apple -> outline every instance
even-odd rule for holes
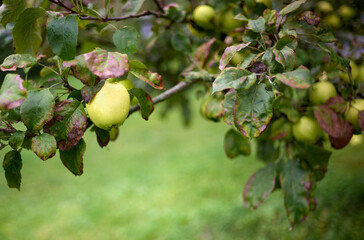
[[[202,38],[206,36],[207,35],[203,32],[201,32],[197,29],[190,23],[187,23],[187,28],[191,34],[197,37]]]
[[[355,80],[356,83],[358,84],[364,82],[364,64],[363,64],[359,66],[358,69],[358,75],[356,79]]]
[[[354,61],[350,61],[351,72],[353,80],[355,81],[358,77],[360,73],[361,70],[359,68]],[[348,74],[346,73],[341,73],[340,76],[345,82],[350,83],[350,79]]]
[[[348,104],[348,106],[345,112],[345,119],[351,123],[353,124],[354,130],[359,130],[360,128],[358,121],[358,117],[359,111],[363,111],[364,109],[364,99],[357,99],[353,101],[352,100],[351,104]]]
[[[347,5],[342,5],[341,7],[340,5],[339,12],[343,19],[348,20],[352,18],[356,15],[356,10],[351,7]]]
[[[112,80],[106,80],[104,85],[101,89],[91,100],[86,106],[87,111],[92,122],[98,127],[102,129],[109,130],[114,127],[123,124],[129,113],[130,101],[130,97],[127,88],[120,82],[112,82]]]
[[[272,4],[271,0],[256,0],[256,3],[263,3],[266,7],[271,8],[272,8]]]
[[[221,12],[220,18],[219,16],[219,21],[221,25],[221,31],[224,33],[228,33],[237,28],[242,26],[242,21],[236,20],[234,19],[235,15],[233,10],[232,8],[228,8]]]
[[[331,82],[327,81],[319,81],[321,82],[314,83],[312,87],[309,90],[309,95],[310,103],[311,101],[314,105],[318,105],[323,104],[329,99],[333,97],[337,96],[337,92],[335,87]]]
[[[334,10],[332,6],[329,2],[325,1],[321,1],[316,4],[316,8],[320,11],[326,13],[330,12]]]
[[[307,116],[303,116],[298,121],[293,124],[292,129],[294,138],[299,141],[311,144],[314,144],[321,137],[323,133],[316,120],[312,118]]]
[[[363,142],[363,135],[361,134],[359,135],[353,135],[351,139],[349,144],[353,146],[357,146],[362,144]]]
[[[341,25],[341,21],[338,15],[334,13],[329,15],[323,20],[328,24],[326,25],[328,25],[334,28],[339,28]]]
[[[194,9],[193,14],[193,18],[195,23],[200,27],[207,30],[213,29],[215,26],[214,22],[215,16],[215,11],[211,6],[205,5],[200,5]]]
[[[244,55],[242,53],[238,52],[236,52],[233,56],[230,61],[231,65],[236,66],[242,62],[244,58]]]

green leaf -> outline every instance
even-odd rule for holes
[[[128,0],[123,6],[122,10],[121,12],[123,16],[129,15],[131,14],[135,14],[139,11],[142,6],[144,2],[144,0]]]
[[[55,105],[54,97],[53,97],[48,88],[40,91],[33,91],[28,93],[28,96],[21,106],[20,112],[22,120],[25,125],[29,130],[33,131],[41,129],[45,123],[52,119],[53,115],[53,109]]]
[[[96,126],[95,125],[92,129],[92,131],[95,131],[97,139],[97,141],[100,147],[102,148],[108,145],[108,144],[110,140],[110,135],[109,131],[99,128]]]
[[[45,14],[45,10],[41,8],[26,8],[19,17],[14,27],[13,32],[13,36],[14,40],[13,41],[15,49],[17,53],[25,53],[30,54],[34,56],[39,49],[42,42],[41,29],[38,23],[37,24],[37,19],[41,17]]]
[[[309,173],[300,167],[299,162],[293,159],[291,159],[286,162],[280,175],[280,180],[282,191],[284,196],[284,200],[287,214],[292,227],[296,224],[304,220],[310,210],[312,202],[310,198],[311,193],[313,184],[309,177]]]
[[[182,10],[179,5],[175,4],[176,3],[171,3],[164,7],[165,14],[166,14],[168,18],[175,22],[182,22],[184,19],[186,14],[185,11]]]
[[[4,61],[0,66],[1,71],[14,71],[18,69],[19,68],[26,68],[34,66],[37,62],[37,61],[32,55],[28,54],[13,54],[7,57],[6,57]]]
[[[219,74],[219,75],[216,79],[213,84],[213,93],[219,91],[226,89],[232,88],[237,89],[241,89],[245,90],[250,88],[256,81],[256,76],[255,74],[243,69],[241,69],[230,67],[232,68],[227,68]]]
[[[16,150],[20,147],[22,146],[25,136],[25,132],[19,131],[15,131],[17,132],[14,132],[12,136],[9,139],[9,145],[15,150]]]
[[[242,62],[237,65],[237,67],[241,69],[245,69],[255,62],[256,62],[256,60],[260,57],[262,53],[258,54],[253,53],[249,52],[246,52],[248,53],[244,55],[244,58]]]
[[[20,75],[12,74],[7,74],[1,87],[0,94],[0,110],[6,110],[13,109],[21,105],[24,101],[27,95],[27,91],[26,90],[23,86],[23,79],[21,79]]]
[[[140,88],[132,88],[134,89],[130,89],[129,92],[131,94],[137,98],[141,109],[141,114],[143,119],[148,120],[149,116],[150,116],[154,109],[152,98],[142,89]]]
[[[276,182],[276,175],[275,166],[272,164],[267,164],[265,167],[260,169],[251,176],[246,185],[243,194],[243,198],[245,207],[248,207],[252,209],[256,209],[264,200],[269,194],[273,192]]]
[[[292,135],[292,126],[291,122],[286,119],[285,117],[282,117],[273,122],[270,135],[270,139],[274,140],[283,139],[291,139]]]
[[[22,160],[20,152],[13,150],[12,150],[5,155],[3,163],[3,167],[5,171],[5,175],[8,185],[9,188],[16,188],[20,191],[21,179],[21,173],[20,173],[22,166]]]
[[[81,56],[77,56],[74,60],[70,61],[64,61],[63,63],[63,67],[69,68],[73,69],[72,70],[73,75],[83,83],[88,86],[92,87],[100,81],[100,79],[90,71],[83,55],[79,55]]]
[[[26,6],[26,0],[3,0],[0,9],[0,22],[3,26],[5,28],[8,23],[11,23],[16,21],[21,13],[22,13]]]
[[[265,30],[265,20],[261,15],[258,19],[254,20],[249,19],[248,24],[248,28],[252,30],[254,32],[259,33],[263,33]]]
[[[48,159],[53,157],[56,153],[57,147],[56,139],[51,135],[47,133],[43,133],[43,134],[33,137],[32,140],[31,148],[32,150],[38,157],[44,161]]]
[[[289,71],[293,69],[296,63],[296,55],[294,51],[294,50],[289,47],[285,46],[283,49],[279,50],[274,48],[273,51],[273,52],[275,56],[275,60],[283,66],[284,70]]]
[[[307,1],[305,0],[297,0],[299,1],[295,1],[291,3],[282,9],[279,13],[281,16],[284,16],[296,10],[303,4]]]
[[[247,90],[240,90],[230,93],[225,96],[225,110],[226,108],[225,118],[227,123],[234,124],[238,131],[245,136],[250,138],[257,137],[265,130],[273,115],[273,111],[272,106],[274,98],[273,92],[265,89],[265,84],[261,83],[262,84],[256,84]]]
[[[75,58],[76,52],[76,48],[78,36],[78,26],[77,21],[75,15],[68,15],[64,17],[51,21],[48,25],[47,30],[48,41],[51,48],[54,54],[55,54],[64,60],[70,60]]]
[[[349,66],[350,61],[347,59],[343,58],[336,53],[332,48],[323,43],[319,43],[316,45],[330,55],[331,62],[337,66],[339,70],[346,71],[348,71],[347,70]]]
[[[158,89],[164,89],[164,82],[162,78],[162,76],[157,73],[154,73],[148,70],[148,68],[142,63],[138,61],[134,60],[130,62],[130,72],[131,74],[147,83],[152,87]]]
[[[54,111],[54,116],[52,120],[44,126],[44,131],[53,135],[56,139],[60,150],[68,150],[72,148],[77,145],[77,144],[83,136],[87,126],[87,115],[82,103],[75,99],[69,99],[58,102],[55,106]]]
[[[99,79],[117,78],[123,76],[128,73],[129,69],[129,62],[127,54],[123,54],[116,52],[109,52],[100,48],[97,48],[93,51],[83,55],[86,62],[88,69],[94,74],[101,78]]]
[[[191,52],[191,44],[190,40],[184,33],[178,32],[176,34],[174,33],[172,34],[171,39],[171,43],[173,48],[177,51],[183,52],[186,53],[186,54]]]
[[[219,121],[223,115],[224,114],[224,110],[223,106],[224,102],[223,99],[222,94],[214,94],[216,95],[211,95],[206,98],[202,103],[200,108],[200,112],[204,118],[214,121]]]
[[[194,60],[200,68],[204,68],[207,64],[208,65],[209,60],[213,54],[210,54],[213,52],[212,49],[214,42],[215,44],[216,39],[214,38],[213,38],[208,41],[204,43],[196,49],[195,53]]]
[[[287,85],[293,88],[296,88],[305,89],[310,87],[312,83],[312,79],[311,74],[309,70],[303,66],[300,66],[300,67],[293,71],[289,72],[283,72],[285,73],[275,75],[277,80],[278,80]]]
[[[244,43],[234,46],[227,47],[224,52],[220,60],[219,68],[221,71],[228,65],[230,61],[236,53],[240,51],[246,47],[250,45],[250,41],[249,43]]]
[[[228,157],[232,159],[240,155],[247,156],[249,156],[251,152],[251,148],[249,139],[243,136],[238,132],[232,129],[231,129],[225,134],[224,143],[224,147],[225,153]]]
[[[245,21],[249,21],[249,20],[246,16],[241,13],[239,13],[233,18],[236,20]]]
[[[86,149],[86,145],[85,140],[81,139],[76,146],[69,150],[63,151],[60,150],[60,157],[62,162],[67,169],[72,173],[77,176],[79,176],[83,174],[83,155]]]
[[[128,54],[137,52],[136,45],[137,39],[140,38],[140,34],[136,30],[136,29],[130,26],[129,26],[124,27],[124,28],[116,30],[113,36],[113,42],[117,49],[122,53]]]

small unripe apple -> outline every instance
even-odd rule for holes
[[[358,121],[358,117],[359,111],[363,111],[364,109],[364,99],[357,99],[353,101],[349,104],[345,113],[345,119],[351,123],[353,124],[354,130],[359,130],[360,128]]]
[[[235,66],[239,64],[243,61],[244,57],[244,55],[242,53],[238,52],[236,52],[233,56],[231,60],[230,61],[231,65]]]
[[[256,0],[256,3],[263,3],[266,7],[271,8],[272,8],[272,4],[271,0]]]
[[[356,15],[356,13],[355,9],[354,9],[347,5],[342,5],[341,7],[340,5],[339,11],[340,15],[344,18],[342,19],[348,20],[352,18]]]
[[[201,32],[197,29],[190,23],[187,23],[187,28],[191,34],[197,37],[201,38],[206,36],[207,35],[203,32]]]
[[[341,21],[338,15],[334,13],[329,15],[323,20],[328,24],[326,25],[328,25],[334,28],[339,28],[341,25]]]
[[[87,111],[92,122],[98,127],[102,129],[109,130],[113,127],[121,125],[125,120],[129,114],[130,100],[129,94],[127,90],[124,85],[120,82],[111,82],[107,80],[104,85],[101,89],[91,100],[86,106]]]
[[[323,133],[316,120],[307,116],[303,116],[295,123],[293,125],[292,129],[294,138],[299,141],[304,142],[309,144],[313,144],[318,141],[318,140],[322,135]]]
[[[334,10],[332,6],[329,2],[325,1],[319,1],[321,2],[317,2],[316,7],[319,11],[326,13],[330,12]]]
[[[215,15],[215,11],[211,6],[205,5],[200,5],[194,9],[193,14],[193,18],[195,23],[202,28],[209,30],[209,29],[213,29],[215,26],[214,21]]]
[[[364,64],[363,64],[359,66],[358,69],[358,75],[356,79],[355,78],[355,82],[359,84],[360,83],[364,82]]]
[[[356,81],[357,77],[358,78],[360,71],[359,67],[358,67],[354,61],[350,61],[351,72],[353,80]],[[340,75],[340,76],[345,82],[350,83],[350,79],[348,74],[343,72]]]
[[[233,18],[235,17],[233,9],[229,8],[221,12],[220,21],[222,29],[221,29],[223,33],[228,33],[237,28],[242,26],[242,21],[236,20]]]
[[[321,82],[314,83],[312,87],[309,90],[309,98],[311,102],[315,105],[319,105],[323,104],[329,99],[337,96],[337,92],[335,87],[331,82],[327,81],[319,81]]]

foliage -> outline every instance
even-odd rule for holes
[[[87,146],[82,135],[93,125],[85,110],[85,106],[101,89],[108,78],[133,79],[137,88],[128,90],[136,100],[129,110],[129,115],[140,109],[145,121],[152,114],[155,104],[168,99],[171,106],[181,105],[187,123],[189,114],[189,106],[184,91],[191,84],[203,84],[205,91],[199,95],[210,97],[209,102],[204,102],[201,113],[208,119],[215,121],[222,120],[233,127],[225,136],[225,151],[229,157],[250,154],[250,141],[256,138],[258,157],[268,164],[250,178],[242,196],[246,205],[255,208],[272,192],[278,189],[282,190],[288,218],[292,226],[304,220],[309,212],[315,209],[316,204],[314,195],[317,182],[323,178],[332,149],[346,147],[354,133],[360,133],[363,129],[354,129],[353,124],[345,119],[345,113],[353,100],[363,98],[362,74],[353,78],[350,63],[332,32],[334,25],[320,21],[327,13],[315,12],[315,5],[304,0],[286,2],[274,1],[270,4],[253,1],[210,1],[216,15],[212,20],[210,7],[209,20],[206,24],[195,24],[193,11],[198,5],[190,3],[157,1],[147,3],[142,0],[124,1],[120,4],[112,1],[99,2],[90,0],[63,1],[51,0],[33,2],[27,5],[22,1],[4,1],[0,9],[0,21],[5,28],[4,33],[12,36],[15,53],[9,54],[0,66],[2,71],[15,71],[4,78],[0,92],[1,125],[0,134],[1,146],[9,144],[14,149],[5,155],[4,162],[5,175],[10,186],[20,189],[21,149],[30,149],[42,160],[52,158],[58,150],[63,164],[75,175],[83,174],[83,156]],[[306,143],[292,137],[290,127],[303,116],[315,117],[325,134],[318,141]],[[324,104],[315,107],[308,97],[309,87],[316,81],[332,81],[338,92],[338,97],[328,99]],[[101,148],[106,146],[112,135],[93,127]],[[226,15],[220,16],[233,9],[234,30],[226,31]],[[363,126],[364,110],[358,109],[358,126]],[[231,60],[238,54],[243,57],[235,63]],[[20,122],[25,125],[27,131],[20,131]],[[341,14],[347,22],[349,14]]]

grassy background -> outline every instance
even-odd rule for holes
[[[0,179],[0,240],[37,239],[63,239],[222,239],[364,239],[364,205],[363,146],[352,147],[336,152],[331,160],[327,177],[319,184],[317,193],[318,209],[303,223],[290,232],[285,213],[281,192],[277,191],[267,198],[263,205],[253,212],[243,207],[241,192],[250,175],[263,165],[252,157],[238,159],[231,161],[226,158],[223,151],[223,136],[229,127],[222,123],[217,124],[203,120],[199,115],[195,114],[192,126],[188,128],[183,127],[176,111],[162,122],[156,112],[147,123],[135,113],[121,128],[119,139],[103,149],[99,148],[93,133],[87,132],[85,139],[87,143],[84,173],[82,177],[75,177],[65,169],[57,156],[45,162],[35,157],[33,152],[23,151],[23,180],[21,192],[8,188],[2,171]],[[6,153],[3,149],[1,158]]]

